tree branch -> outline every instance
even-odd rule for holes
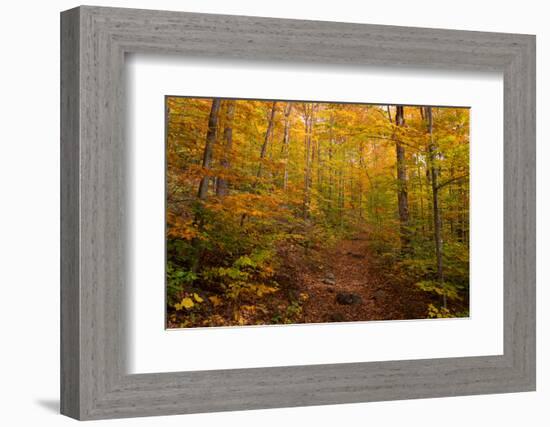
[[[469,174],[465,174],[467,175],[463,175],[456,177],[452,178],[444,182],[440,183],[437,187],[439,189],[443,188],[444,187],[453,182],[464,179],[469,177]]]

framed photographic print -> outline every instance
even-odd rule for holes
[[[82,6],[62,13],[61,116],[62,206],[61,413],[81,420],[535,390],[535,36]]]

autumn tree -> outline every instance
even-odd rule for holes
[[[210,176],[208,175],[211,165],[214,146],[216,142],[219,109],[221,104],[221,99],[217,98],[213,98],[208,123],[208,130],[207,132],[203,155],[202,166],[204,170],[204,175],[200,182],[198,193],[198,198],[202,200],[206,199],[208,192]]]
[[[217,178],[216,195],[222,197],[228,194],[228,188],[227,175],[229,174],[231,166],[232,146],[233,135],[232,126],[235,110],[235,100],[228,100],[226,103],[226,111],[225,124],[223,134],[224,143],[223,154],[220,163],[222,170],[222,175]]]
[[[290,117],[292,110],[292,103],[288,102],[285,108],[284,115],[284,123],[283,140],[281,150],[281,155],[283,159],[284,164],[283,179],[283,189],[286,190],[288,185],[288,167],[290,138],[290,134],[291,124]]]
[[[277,102],[272,102],[268,115],[267,123],[268,123],[260,153],[260,161],[258,167],[257,177],[259,178],[261,177],[263,162],[266,157],[268,145],[272,136],[273,129],[275,117],[276,112]]]
[[[395,140],[396,160],[397,182],[397,188],[398,208],[400,228],[401,250],[403,254],[409,251],[410,240],[409,219],[408,194],[407,185],[407,174],[405,149],[403,143],[400,139],[404,133],[399,131],[405,126],[404,111],[404,107],[400,105],[396,105],[395,121],[396,131],[394,136]]]

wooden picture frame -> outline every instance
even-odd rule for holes
[[[261,18],[82,6],[61,13],[61,413],[80,420],[222,411],[525,391],[535,390],[535,36],[523,35]],[[315,63],[423,67],[456,70],[486,70],[504,73],[504,355],[433,359],[127,375],[125,368],[125,282],[127,278],[125,208],[124,58],[126,53],[163,53],[207,57],[294,61],[305,64]]]

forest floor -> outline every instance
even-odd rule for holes
[[[364,232],[350,239],[340,241],[335,246],[319,250],[315,256],[310,258],[310,262],[302,263],[299,268],[294,268],[296,291],[307,294],[308,298],[303,305],[303,322],[308,323],[411,319],[427,318],[427,308],[430,298],[411,284],[405,284],[396,280],[369,247],[369,236]]]
[[[376,253],[372,248],[372,239],[366,231],[323,247],[318,246],[305,250],[303,245],[287,243],[278,248],[279,263],[274,278],[279,288],[277,292],[266,295],[259,303],[254,299],[242,301],[238,319],[234,314],[234,306],[222,304],[215,306],[208,303],[192,305],[192,310],[169,311],[168,327],[226,326],[340,322],[388,320],[423,319],[428,318],[428,306],[438,302],[437,297],[421,291],[414,284],[414,279],[402,274],[394,264],[395,260]],[[192,290],[199,293],[202,301],[210,301],[200,288]]]

